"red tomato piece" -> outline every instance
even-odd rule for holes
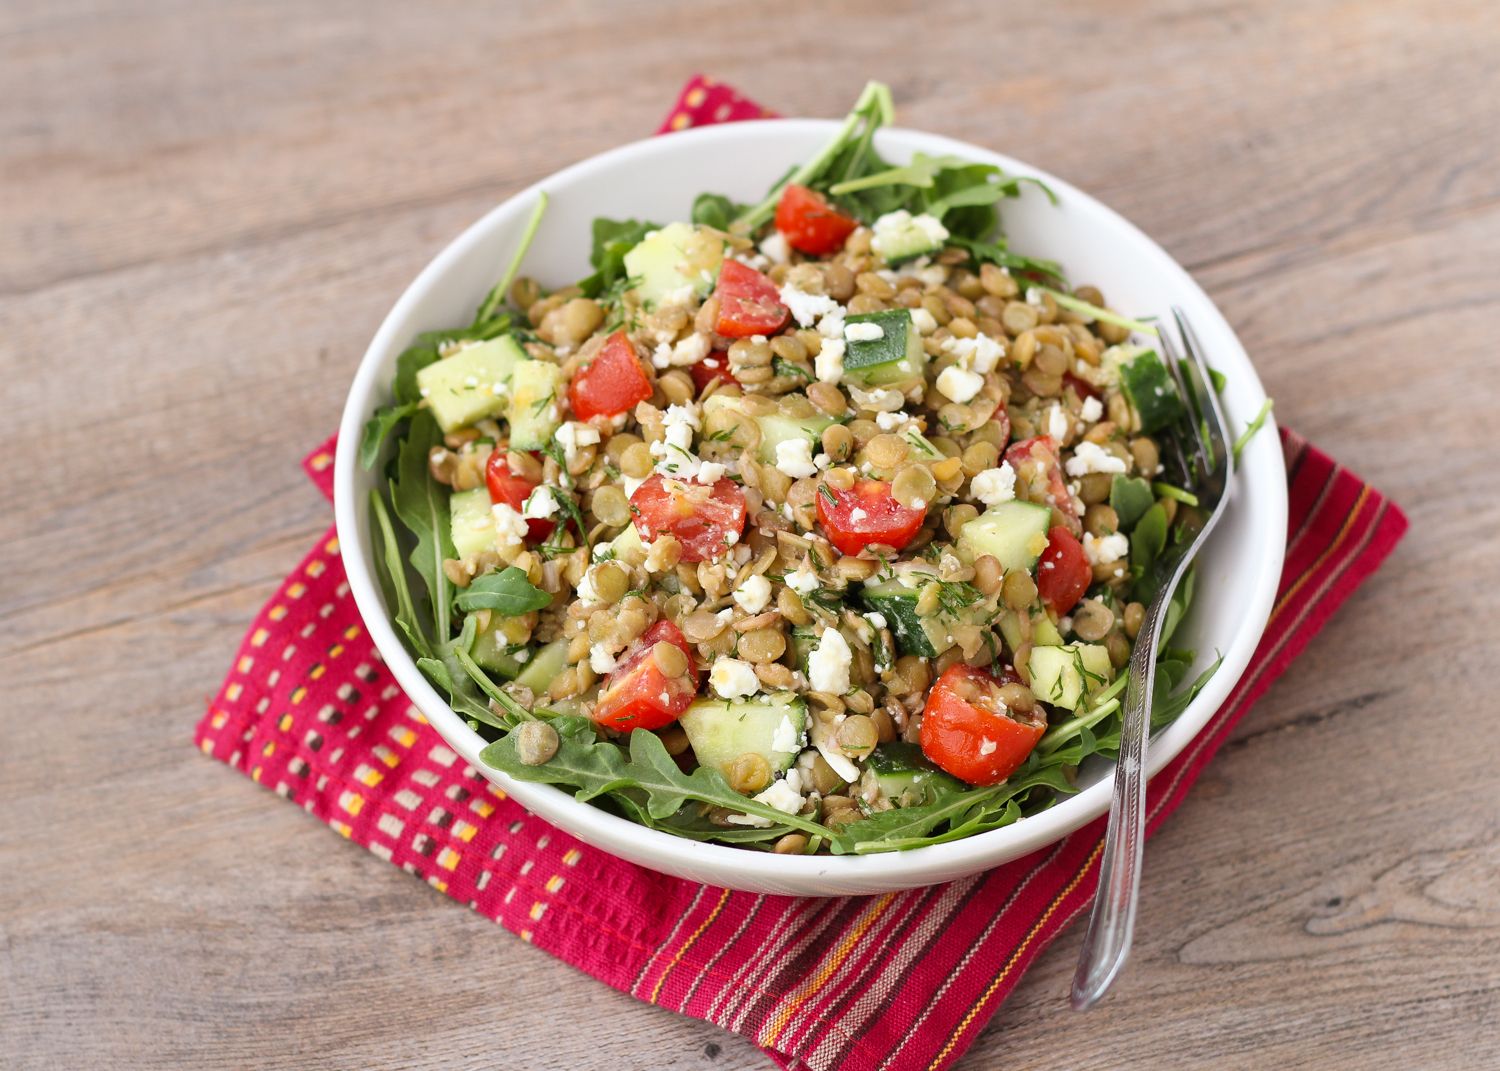
[[[592,714],[596,723],[618,731],[627,732],[636,728],[657,729],[672,723],[690,705],[697,692],[697,677],[692,649],[679,629],[670,620],[662,619],[655,623],[633,643],[606,679]],[[663,673],[651,650],[659,642],[670,643],[681,649],[686,658],[687,671],[684,675],[669,677]]]
[[[1047,722],[1039,706],[1026,713],[1006,708],[999,696],[1001,682],[982,669],[958,662],[943,672],[927,697],[920,732],[920,745],[927,758],[950,774],[972,785],[993,785],[1003,782],[1022,765],[1046,730]]]
[[[891,495],[891,483],[875,480],[858,480],[850,490],[838,490],[825,483],[819,486],[816,502],[817,517],[833,545],[845,554],[855,555],[872,543],[884,544],[896,550],[902,549],[915,537],[926,516],[926,510],[903,506]]]
[[[714,350],[700,361],[688,367],[688,371],[699,394],[714,380],[719,380],[727,384],[739,385],[739,382],[729,369],[728,356],[726,351]]]
[[[1055,510],[1054,516],[1061,516],[1063,524],[1076,536],[1083,532],[1075,505],[1075,499],[1066,482],[1056,443],[1050,436],[1043,435],[1019,441],[1011,446],[1005,453],[1005,459],[1021,478],[1031,479],[1035,473],[1046,480],[1046,500]]]
[[[712,559],[724,554],[738,541],[746,521],[746,502],[743,490],[732,480],[722,477],[711,487],[653,474],[638,487],[630,499],[635,527],[643,542],[649,544],[665,533],[674,536],[682,546],[681,561],[691,563]]]
[[[486,464],[486,481],[491,501],[496,504],[504,504],[519,512],[523,509],[525,502],[538,485],[512,471],[507,460],[507,450],[497,449],[492,451]],[[555,522],[549,519],[531,518],[527,520],[527,541],[532,542],[544,542],[555,530]]]
[[[1049,530],[1047,547],[1040,557],[1037,568],[1036,584],[1042,601],[1058,616],[1066,615],[1083,597],[1093,580],[1092,568],[1080,542],[1069,530],[1061,526],[1054,526]]]
[[[735,338],[774,334],[787,324],[791,313],[779,300],[779,290],[767,276],[736,260],[726,258],[721,268],[715,291],[720,306],[715,330],[721,336]]]
[[[652,397],[653,389],[634,347],[623,329],[609,337],[593,361],[575,374],[568,388],[569,400],[576,418],[585,422],[595,416],[612,416],[629,411],[638,403]]]
[[[858,225],[856,220],[833,207],[820,193],[802,185],[788,185],[784,190],[775,213],[775,226],[793,248],[809,254],[821,256],[833,253],[843,248],[845,241]]]

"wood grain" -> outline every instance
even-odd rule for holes
[[[334,422],[356,358],[393,297],[443,243],[501,197],[560,166],[653,129],[681,80],[706,69],[792,114],[837,114],[872,74],[893,83],[904,123],[992,145],[1065,176],[1128,214],[1198,274],[1252,351],[1282,418],[1395,495],[1416,522],[1404,546],[1255,710],[1148,852],[1143,915],[1131,969],[1106,1005],[1080,1018],[1063,1004],[1079,934],[1069,931],[1032,970],[961,1067],[1490,1068],[1500,1065],[1500,792],[1493,770],[1500,504],[1493,440],[1500,291],[1500,24],[1489,1],[1031,5],[697,4],[48,3],[14,0],[0,9],[0,332],[6,464],[0,485],[0,1064],[23,1068],[572,1067],[765,1068],[748,1042],[616,994],[485,923],[193,751],[189,736],[248,619],[329,518],[295,462]]]

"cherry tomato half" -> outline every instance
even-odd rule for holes
[[[816,498],[816,515],[833,545],[846,554],[857,554],[869,544],[880,543],[897,550],[904,548],[916,535],[926,517],[926,510],[903,506],[891,495],[891,483],[875,480],[858,480],[850,490],[839,490],[821,483]]]
[[[920,744],[924,754],[944,771],[972,785],[993,785],[1004,781],[1024,762],[1048,726],[1039,706],[1027,713],[1007,709],[998,696],[1001,682],[984,670],[958,662],[943,672],[930,692],[925,706],[920,732]]]
[[[1005,453],[1005,459],[1017,473],[1019,480],[1043,480],[1045,485],[1045,499],[1055,509],[1054,517],[1061,517],[1063,525],[1076,536],[1082,534],[1082,527],[1075,506],[1074,496],[1068,488],[1055,441],[1049,436],[1043,435],[1015,442]]]
[[[1047,547],[1041,555],[1037,566],[1036,583],[1041,600],[1058,616],[1066,615],[1083,597],[1093,580],[1092,569],[1082,545],[1072,533],[1062,526],[1054,526],[1049,530]]]
[[[702,393],[709,383],[717,379],[727,384],[739,385],[739,382],[729,369],[727,351],[715,350],[687,369],[698,393]]]
[[[496,504],[504,504],[519,512],[523,509],[525,502],[538,485],[512,471],[507,460],[507,450],[497,449],[492,451],[486,464],[486,481],[491,501]],[[549,519],[531,518],[527,520],[527,540],[534,543],[545,541],[555,529],[555,522]]]
[[[736,260],[726,259],[722,265],[715,291],[720,306],[715,331],[722,336],[735,338],[775,334],[788,322],[791,313],[780,302],[778,288],[767,276]]]
[[[806,253],[820,256],[830,254],[842,249],[845,241],[858,225],[856,220],[834,208],[820,193],[802,185],[788,185],[784,190],[775,212],[775,226],[792,247]]]
[[[743,490],[732,480],[722,477],[712,487],[653,474],[638,487],[630,499],[635,527],[643,542],[649,545],[664,533],[674,536],[682,546],[681,561],[691,563],[712,559],[724,554],[738,542],[746,521],[746,502]]]
[[[636,728],[657,729],[673,722],[691,703],[697,692],[697,679],[692,649],[679,629],[670,620],[662,619],[654,624],[633,643],[606,679],[592,714],[596,723],[625,733]],[[685,655],[686,673],[669,677],[651,651],[659,641],[674,645]]]
[[[632,343],[622,328],[609,337],[593,361],[575,374],[568,388],[570,404],[577,419],[586,421],[597,415],[612,416],[626,412],[638,403],[652,397],[653,389]]]

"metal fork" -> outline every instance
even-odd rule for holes
[[[1194,538],[1164,549],[1153,570],[1159,583],[1139,631],[1129,666],[1118,758],[1098,888],[1072,985],[1071,1004],[1077,1011],[1089,1008],[1104,995],[1123,967],[1130,948],[1137,910],[1145,815],[1146,755],[1158,649],[1167,608],[1174,590],[1223,513],[1233,488],[1234,460],[1226,424],[1197,336],[1180,308],[1172,308],[1189,359],[1182,359],[1167,324],[1160,325],[1160,336],[1166,364],[1189,413],[1169,441],[1170,457],[1207,516]]]

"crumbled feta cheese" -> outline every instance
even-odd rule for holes
[[[491,510],[494,525],[496,546],[500,549],[512,549],[522,547],[528,530],[526,521],[522,515],[507,504],[499,503],[492,505]]]
[[[922,498],[915,498],[911,501],[910,508],[917,510],[925,510],[927,506],[927,501]]]
[[[758,245],[761,253],[773,264],[786,264],[790,258],[790,249],[785,237],[778,231],[774,231]]]
[[[760,793],[753,797],[755,801],[772,807],[787,814],[796,814],[803,804],[803,797],[789,785],[785,779],[778,779]]]
[[[793,724],[789,716],[784,715],[773,734],[771,742],[771,750],[778,752],[792,752],[798,750],[801,742],[801,735]]]
[[[956,365],[945,368],[938,376],[935,383],[937,390],[955,402],[964,403],[975,397],[983,386],[984,380],[982,376]]]
[[[1044,297],[1042,291],[1035,287],[1027,287],[1025,294],[1026,303],[1034,307],[1040,307],[1044,306]]]
[[[1127,467],[1125,462],[1094,443],[1086,440],[1077,444],[1073,456],[1064,464],[1068,475],[1079,477],[1093,473],[1111,474],[1125,472]]]
[[[917,274],[926,287],[933,289],[942,285],[947,281],[948,269],[942,265],[932,265],[920,268]]]
[[[797,570],[786,575],[785,582],[793,591],[800,595],[805,595],[816,589],[819,585],[818,577],[808,568],[806,561]]]
[[[1100,537],[1085,532],[1083,539],[1083,546],[1087,557],[1091,564],[1112,564],[1129,553],[1129,540],[1124,534],[1116,532]]]
[[[602,601],[598,595],[593,582],[594,571],[591,567],[584,575],[576,589],[576,594],[584,606],[592,606],[600,604]]]
[[[849,341],[874,341],[884,337],[884,330],[878,323],[868,322],[858,322],[845,325],[844,334],[845,339]]]
[[[922,233],[930,246],[938,246],[949,237],[949,232],[936,217],[924,212],[914,217],[905,209],[888,213],[876,219],[872,227],[871,249],[875,252],[886,257],[894,242],[898,242],[906,232],[915,229]]]
[[[866,620],[877,630],[883,629],[888,626],[888,621],[882,613],[878,612],[870,612],[863,615]]]
[[[790,312],[800,326],[809,328],[820,317],[837,310],[842,314],[842,307],[829,296],[810,294],[802,291],[790,283],[781,287],[779,293],[779,300]]]
[[[986,374],[993,370],[1004,356],[1004,348],[999,342],[987,335],[981,334],[973,338],[965,338],[955,337],[945,340],[942,347],[944,351],[958,356],[963,366],[981,374]]]
[[[982,738],[978,754],[982,757],[987,756],[993,753],[997,750],[997,746],[996,742],[986,737]]]
[[[1007,501],[1014,499],[1016,474],[1009,462],[1002,462],[1000,466],[982,471],[974,476],[971,481],[971,495],[988,506],[995,506]]]
[[[816,474],[817,469],[812,457],[811,444],[810,440],[801,438],[782,440],[776,447],[776,468],[793,479],[809,477]]]
[[[855,507],[850,514],[850,519],[851,523],[857,524],[867,519],[868,513],[863,508]]]
[[[725,476],[726,469],[723,464],[712,462],[699,462],[696,480],[701,484],[712,486]]]
[[[746,697],[759,691],[760,683],[751,664],[735,658],[721,657],[715,661],[710,674],[710,683],[714,690],[721,698],[730,699]]]
[[[771,585],[763,575],[756,574],[747,578],[733,593],[733,601],[748,614],[758,614],[768,605],[771,593]]]
[[[1071,429],[1071,422],[1066,412],[1058,404],[1053,404],[1048,410],[1046,426],[1047,433],[1058,445],[1062,444]]]
[[[890,412],[898,410],[903,406],[905,399],[901,392],[890,388],[881,388],[869,391],[850,385],[850,393],[857,405],[875,412]]]
[[[1081,408],[1081,419],[1088,423],[1097,423],[1104,414],[1104,407],[1098,398],[1091,395],[1083,400]]]
[[[694,285],[689,283],[663,295],[661,302],[662,306],[677,305],[687,305],[693,302],[696,292]]]
[[[591,647],[590,656],[590,666],[596,674],[603,675],[613,671],[617,665],[617,659],[601,644],[596,644]]]
[[[522,516],[528,519],[547,519],[557,513],[560,507],[551,488],[546,486],[540,486],[534,489],[523,505]]]
[[[819,381],[826,383],[837,383],[843,378],[844,370],[845,341],[841,338],[830,338],[823,341],[814,361],[814,370]]]
[[[576,422],[568,422],[561,425],[554,435],[555,440],[563,447],[565,463],[570,467],[578,460],[580,447],[598,444],[600,440],[600,432],[590,425]]]
[[[838,629],[830,627],[824,629],[817,646],[809,656],[808,668],[811,685],[814,690],[839,695],[848,691],[850,686],[850,668],[852,660],[852,650]]]
[[[830,735],[829,737],[815,741],[817,751],[836,775],[846,782],[855,782],[861,777],[860,769],[845,756],[839,752]]]
[[[817,324],[817,331],[823,340],[836,340],[842,344],[844,339],[845,315],[845,309],[841,306],[836,306],[820,317]]]
[[[883,431],[893,431],[908,423],[912,418],[904,410],[891,413],[885,412],[876,413],[876,425]]]
[[[932,334],[937,328],[937,323],[931,312],[924,307],[919,306],[911,310],[911,321],[921,335]]]
[[[637,478],[626,475],[622,475],[622,482],[627,498],[630,498],[645,480],[644,478]]]

